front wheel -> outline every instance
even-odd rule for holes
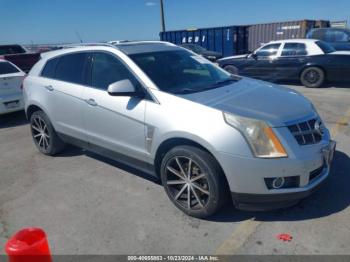
[[[161,173],[162,183],[169,198],[178,208],[188,215],[199,218],[205,218],[217,212],[227,200],[228,187],[223,174],[215,159],[208,153],[195,147],[189,146],[179,146],[170,150],[165,156],[162,161],[161,168]]]
[[[302,73],[300,78],[301,82],[305,87],[314,88],[318,88],[322,86],[324,84],[325,80],[325,75],[324,71],[320,68],[316,67],[310,67],[305,69],[304,69]]]

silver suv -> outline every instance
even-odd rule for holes
[[[25,111],[30,122],[34,143],[43,154],[54,155],[62,151],[66,144],[73,144],[137,167],[160,178],[170,200],[180,209],[189,215],[202,218],[213,214],[231,197],[236,208],[249,210],[279,208],[293,205],[316,189],[328,177],[335,145],[311,102],[295,91],[269,83],[231,75],[205,59],[187,50],[165,42],[128,42],[114,46],[100,45],[77,46],[44,54],[43,58],[35,65],[24,82]]]

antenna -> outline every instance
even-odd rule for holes
[[[165,30],[165,24],[164,11],[163,0],[160,0],[160,5],[161,21],[161,26],[162,32],[165,32],[166,28]]]
[[[83,44],[83,41],[78,31],[75,31],[75,33],[81,44],[82,42]]]

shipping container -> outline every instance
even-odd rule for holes
[[[186,43],[192,43],[197,44],[209,50],[214,51],[221,53],[224,57],[234,55],[247,53],[247,34],[246,26],[227,26],[225,27],[204,28],[196,29],[192,29],[172,31],[162,32],[160,34],[160,39],[163,41],[167,41],[179,45]]]
[[[208,50],[220,52],[225,57],[233,55],[245,54],[249,51],[253,51],[262,45],[271,41],[298,38],[305,38],[308,31],[313,28],[317,28],[330,27],[330,22],[322,20],[301,20],[297,21],[281,22],[273,23],[220,27],[193,29],[160,32],[160,39],[163,41],[167,41],[179,45],[186,43],[194,43],[200,45]]]
[[[248,50],[253,51],[262,45],[271,41],[298,38],[305,38],[308,31],[313,28],[330,27],[330,21],[316,20],[300,20],[298,21],[281,22],[273,23],[260,24],[252,25],[248,26],[247,30],[248,36]]]

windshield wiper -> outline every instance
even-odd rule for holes
[[[187,94],[201,92],[217,88],[233,82],[236,82],[240,79],[231,78],[229,79],[221,80],[214,83],[214,84],[207,86],[209,87],[201,88],[186,88],[180,89],[175,92],[177,94]]]
[[[175,90],[177,91],[173,93],[178,94],[188,94],[198,92],[202,90],[196,90],[188,88],[182,88],[184,89]]]
[[[220,85],[218,86],[220,86],[231,83],[231,82],[235,82],[238,81],[238,80],[230,78],[230,79],[221,80],[214,83],[211,87],[216,86]]]

